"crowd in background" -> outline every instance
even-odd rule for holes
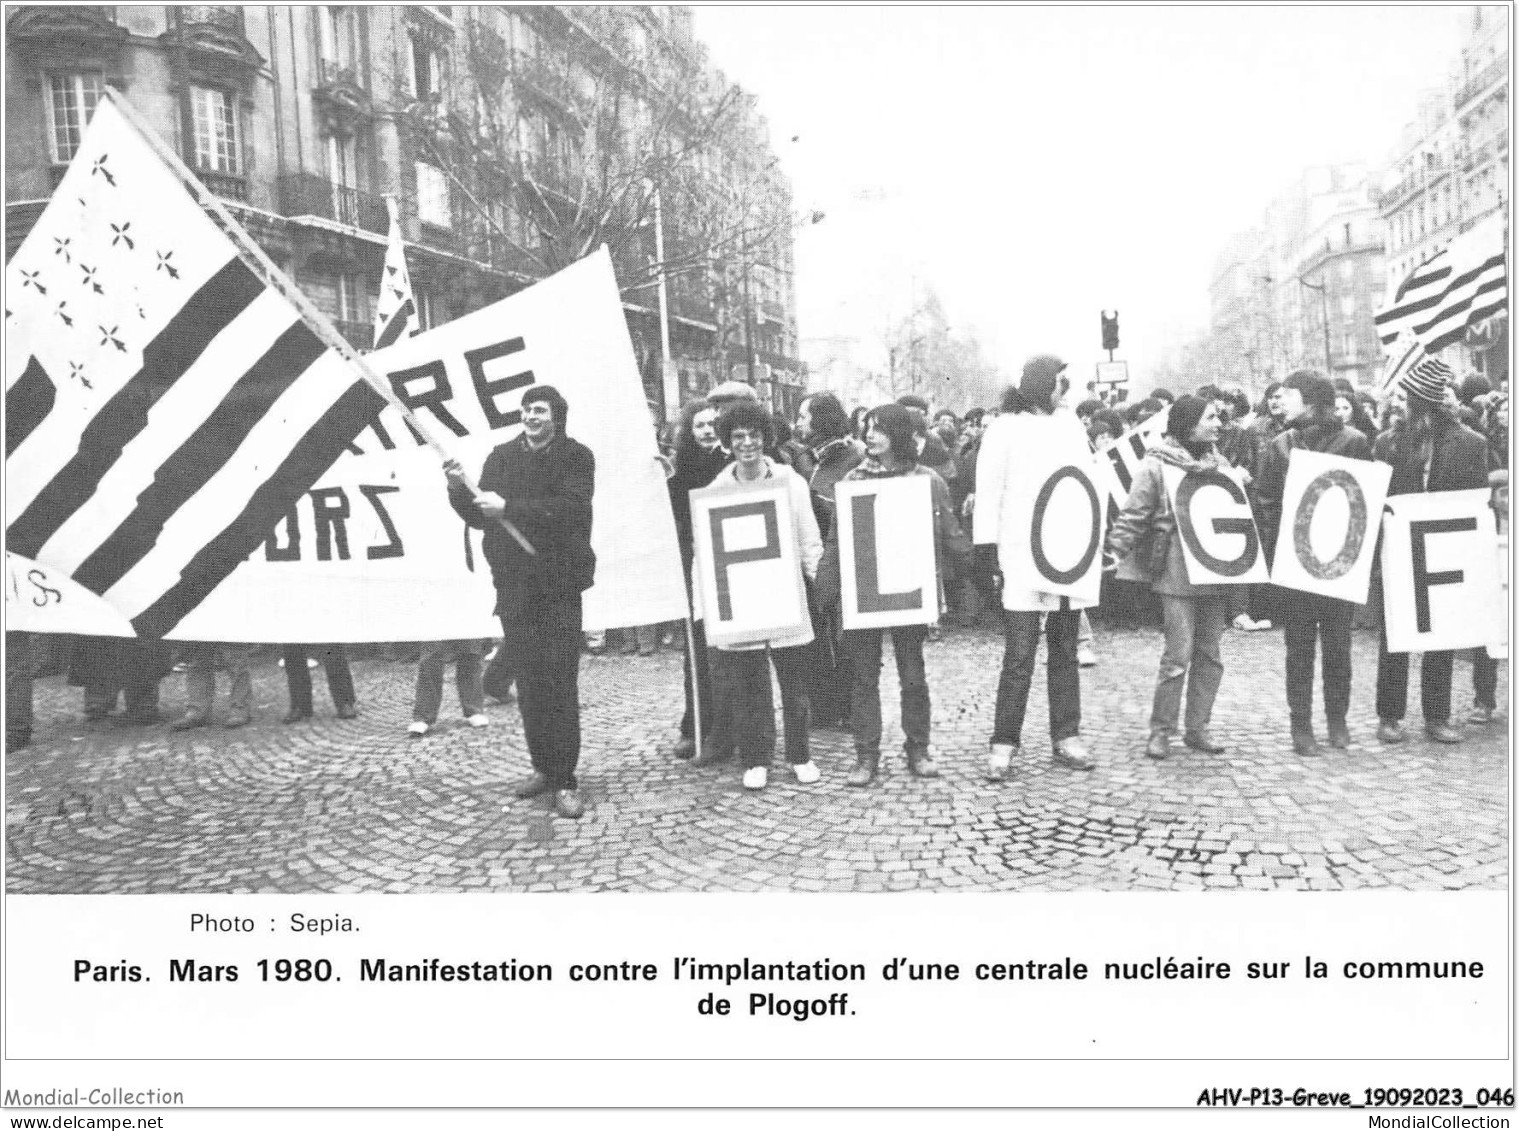
[[[792,420],[768,410],[751,386],[731,381],[685,407],[658,435],[688,587],[692,556],[689,490],[762,477],[782,479],[805,506],[796,508],[812,631],[758,648],[709,648],[699,620],[584,634],[584,650],[648,654],[672,646],[685,652],[685,709],[673,755],[702,766],[738,756],[750,788],[763,788],[776,739],[770,668],[778,675],[786,757],[799,782],[816,781],[807,732],[817,726],[852,732],[858,760],[848,784],[865,787],[875,779],[882,735],[877,683],[885,636],[890,636],[901,685],[904,747],[910,773],[930,778],[939,772],[931,750],[931,704],[921,649],[938,625],[845,633],[839,617],[833,487],[842,480],[912,474],[932,478],[942,608],[946,619],[963,625],[996,622],[1009,640],[987,777],[1001,781],[1018,750],[1028,665],[1040,631],[1049,634],[1051,717],[1055,760],[1078,770],[1092,765],[1079,740],[1079,693],[1074,708],[1056,693],[1097,661],[1088,614],[1066,602],[1018,607],[1004,590],[994,539],[972,538],[984,448],[1001,444],[996,475],[1016,475],[1019,446],[1080,427],[1091,451],[1102,452],[1156,413],[1169,412],[1165,435],[1153,447],[1124,509],[1113,507],[1096,629],[1160,627],[1165,638],[1146,753],[1160,759],[1175,753],[1174,738],[1203,753],[1223,750],[1206,725],[1224,666],[1217,638],[1226,631],[1284,630],[1286,680],[1294,748],[1305,756],[1320,753],[1311,725],[1315,646],[1321,653],[1328,745],[1348,745],[1349,631],[1378,628],[1379,579],[1363,608],[1258,586],[1196,587],[1176,574],[1175,543],[1159,466],[1240,468],[1265,548],[1274,543],[1286,457],[1298,447],[1387,462],[1393,467],[1392,494],[1492,486],[1501,525],[1507,524],[1508,392],[1473,374],[1460,379],[1438,361],[1425,362],[1388,393],[1376,393],[1305,370],[1271,384],[1253,404],[1241,390],[1208,384],[1179,397],[1159,387],[1136,401],[1073,397],[1065,364],[1046,355],[1033,359],[1000,404],[957,412],[912,394],[882,406],[847,406],[829,391],[805,397]],[[215,671],[229,673],[229,702],[221,724],[234,728],[250,722],[250,644],[183,644],[77,639],[69,667],[70,681],[84,688],[84,715],[146,725],[159,719],[158,683],[174,669],[185,673],[188,709],[171,725],[184,730],[212,722]],[[445,664],[455,664],[460,714],[472,726],[488,726],[487,701],[511,701],[511,658],[493,641],[447,641],[420,646],[411,735],[423,737],[434,727],[441,707]],[[336,715],[351,719],[360,709],[342,646],[285,647],[280,658],[290,686],[286,723],[299,724],[314,714],[309,669],[323,664]],[[1438,743],[1461,740],[1451,717],[1451,655],[1427,653],[1420,668],[1426,732]],[[1409,658],[1387,652],[1383,634],[1377,675],[1378,738],[1401,742]],[[1464,722],[1480,725],[1497,718],[1495,662],[1473,655],[1474,702]],[[30,738],[29,695],[13,684],[6,737],[13,748]],[[25,661],[12,656],[6,680],[23,678]]]

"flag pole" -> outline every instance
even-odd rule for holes
[[[323,344],[354,366],[366,382],[396,410],[434,452],[445,461],[454,458],[421,419],[398,399],[393,389],[371,368],[364,357],[336,331],[327,316],[306,297],[257,244],[214,194],[209,191],[148,123],[125,95],[107,85],[102,96],[109,100],[230,239],[245,263],[296,308]],[[505,516],[494,520],[530,555],[537,555],[532,545]],[[477,484],[466,474],[464,483],[474,497],[480,494]]]

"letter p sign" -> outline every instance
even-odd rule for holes
[[[781,558],[776,505],[769,500],[710,508],[709,516],[713,571],[718,603],[718,618],[723,621],[733,621],[730,569],[736,564]],[[757,545],[752,537],[745,537],[745,526],[750,530],[763,529],[763,538]],[[749,523],[742,522],[745,518],[756,520]]]

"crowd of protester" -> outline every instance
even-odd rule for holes
[[[999,566],[1000,513],[1019,464],[1047,446],[1082,444],[1099,453],[1159,412],[1167,413],[1164,435],[1151,444],[1125,505],[1110,512],[1097,629],[1159,627],[1163,640],[1144,754],[1162,760],[1185,748],[1216,755],[1226,748],[1210,727],[1212,707],[1226,672],[1224,634],[1282,629],[1288,731],[1298,756],[1320,755],[1313,705],[1317,665],[1327,746],[1348,747],[1353,629],[1378,630],[1376,704],[1380,742],[1402,743],[1408,703],[1408,655],[1388,652],[1376,565],[1366,606],[1260,585],[1200,586],[1189,581],[1161,469],[1238,468],[1268,557],[1277,537],[1288,459],[1298,449],[1387,463],[1393,494],[1491,487],[1501,531],[1507,527],[1508,393],[1476,375],[1460,380],[1438,359],[1422,361],[1384,396],[1305,369],[1270,384],[1254,404],[1239,390],[1206,384],[1180,397],[1158,387],[1134,402],[1091,396],[1073,405],[1067,367],[1057,357],[1033,357],[999,404],[957,412],[912,394],[881,406],[847,407],[830,391],[808,395],[790,421],[764,407],[751,386],[733,381],[686,405],[660,438],[683,568],[691,590],[691,490],[773,478],[791,491],[810,619],[809,630],[759,645],[708,647],[700,619],[603,633],[579,632],[579,588],[552,595],[565,615],[541,625],[536,596],[504,622],[504,642],[457,640],[421,644],[410,734],[421,739],[437,725],[448,662],[456,666],[458,710],[469,726],[488,726],[487,699],[509,704],[513,685],[558,721],[575,668],[563,650],[684,651],[684,709],[672,754],[699,767],[738,758],[747,788],[764,788],[777,740],[770,670],[780,690],[783,750],[796,781],[809,785],[821,775],[808,750],[812,727],[838,728],[852,734],[857,758],[846,784],[866,788],[877,778],[883,741],[879,675],[888,635],[899,678],[903,751],[910,774],[933,778],[932,701],[923,651],[931,626],[846,631],[842,626],[834,487],[842,481],[912,475],[930,480],[942,614],[961,624],[997,622],[1006,640],[985,772],[990,781],[1006,780],[1024,742],[1022,727],[1041,635],[1046,639],[1051,751],[1055,764],[1078,771],[1094,765],[1081,739],[1080,668],[1097,664],[1091,621],[1079,601],[1008,585]],[[213,722],[216,671],[226,671],[230,687],[222,726],[242,727],[251,720],[249,644],[181,644],[177,660],[163,643],[79,638],[73,648],[68,677],[84,689],[84,715],[146,725],[159,720],[159,682],[173,670],[185,673],[186,711],[170,725],[189,730]],[[291,645],[280,656],[289,687],[288,725],[313,719],[310,667],[324,666],[334,714],[351,719],[361,710],[343,647]],[[1453,653],[1426,653],[1420,665],[1420,707],[1426,735],[1438,744],[1462,741],[1453,712]],[[1469,726],[1497,720],[1496,661],[1476,649]],[[534,753],[535,777],[518,795],[571,791],[561,813],[577,817],[572,766]],[[13,748],[30,739],[29,695],[12,685],[6,735]],[[562,399],[541,409],[550,437],[565,418]],[[453,505],[478,524],[481,509],[455,487]],[[540,665],[522,664],[513,649],[545,648]],[[563,737],[540,726],[542,746]],[[13,655],[8,683],[26,666]]]

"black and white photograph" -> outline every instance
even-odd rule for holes
[[[828,931],[789,948],[737,924],[772,913],[864,923],[1018,915],[1019,896],[1130,897],[1136,942],[1176,908],[1216,923],[1354,921],[1353,895],[1506,897],[1511,885],[1509,430],[1510,7],[1501,5],[1078,6],[36,5],[5,7],[5,891],[11,956],[57,950],[70,994],[187,958],[207,932],[302,932],[256,897],[296,897],[333,934],[359,931],[358,897],[382,896],[430,955],[425,896],[522,898],[436,905],[551,922],[575,895],[738,895],[693,959],[850,960]],[[124,940],[84,957],[25,923],[92,905],[37,897],[186,897],[140,967]],[[652,904],[596,898],[573,913],[636,940]],[[1345,939],[1345,979],[1359,961],[1466,958]],[[54,1027],[32,1055],[67,1055]],[[1508,965],[1480,993],[1510,997]]]

